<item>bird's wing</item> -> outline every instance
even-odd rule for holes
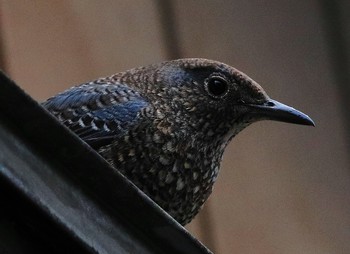
[[[127,86],[120,84],[104,82],[99,84],[93,83],[89,83],[74,87],[42,103],[45,108],[53,114],[70,129],[91,146],[96,149],[111,142],[113,139],[127,131],[131,125],[135,124],[139,119],[140,110],[148,106],[148,102],[139,94]]]

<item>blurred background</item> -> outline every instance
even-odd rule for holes
[[[212,195],[202,212],[187,228],[206,245],[217,253],[265,254],[326,253],[350,253],[350,161],[348,157],[350,145],[350,61],[350,1],[307,0],[303,1],[271,0],[225,0],[215,1],[175,0],[171,1],[121,0],[61,0],[41,1],[1,0],[0,5],[0,67],[35,99],[41,101],[73,85],[135,67],[170,59],[186,57],[202,57],[222,61],[245,72],[263,86],[271,97],[305,112],[315,120],[316,128],[273,122],[259,122],[246,129],[233,140],[226,151],[220,174]]]

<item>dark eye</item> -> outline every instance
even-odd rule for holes
[[[226,95],[228,91],[228,87],[229,88],[227,80],[221,77],[210,77],[207,81],[205,85],[206,89],[210,96],[211,96],[215,98],[220,98]]]

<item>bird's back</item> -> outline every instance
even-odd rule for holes
[[[43,106],[60,120],[65,125],[74,132],[87,143],[96,149],[102,146],[110,143],[118,136],[123,135],[131,126],[139,121],[139,113],[142,108],[147,107],[148,103],[140,94],[129,87],[125,85],[105,79],[101,79],[96,81],[73,87],[53,97],[42,103]]]

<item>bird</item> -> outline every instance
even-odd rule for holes
[[[200,58],[186,58],[162,62],[132,69],[75,86],[52,97],[43,102],[42,106],[52,114],[63,124],[99,153],[102,157],[140,189],[179,223],[186,226],[199,211],[211,193],[219,172],[221,161],[226,147],[237,134],[252,123],[263,120],[272,120],[304,125],[315,125],[312,119],[304,113],[270,98],[259,84],[242,72],[226,64],[217,61]]]

